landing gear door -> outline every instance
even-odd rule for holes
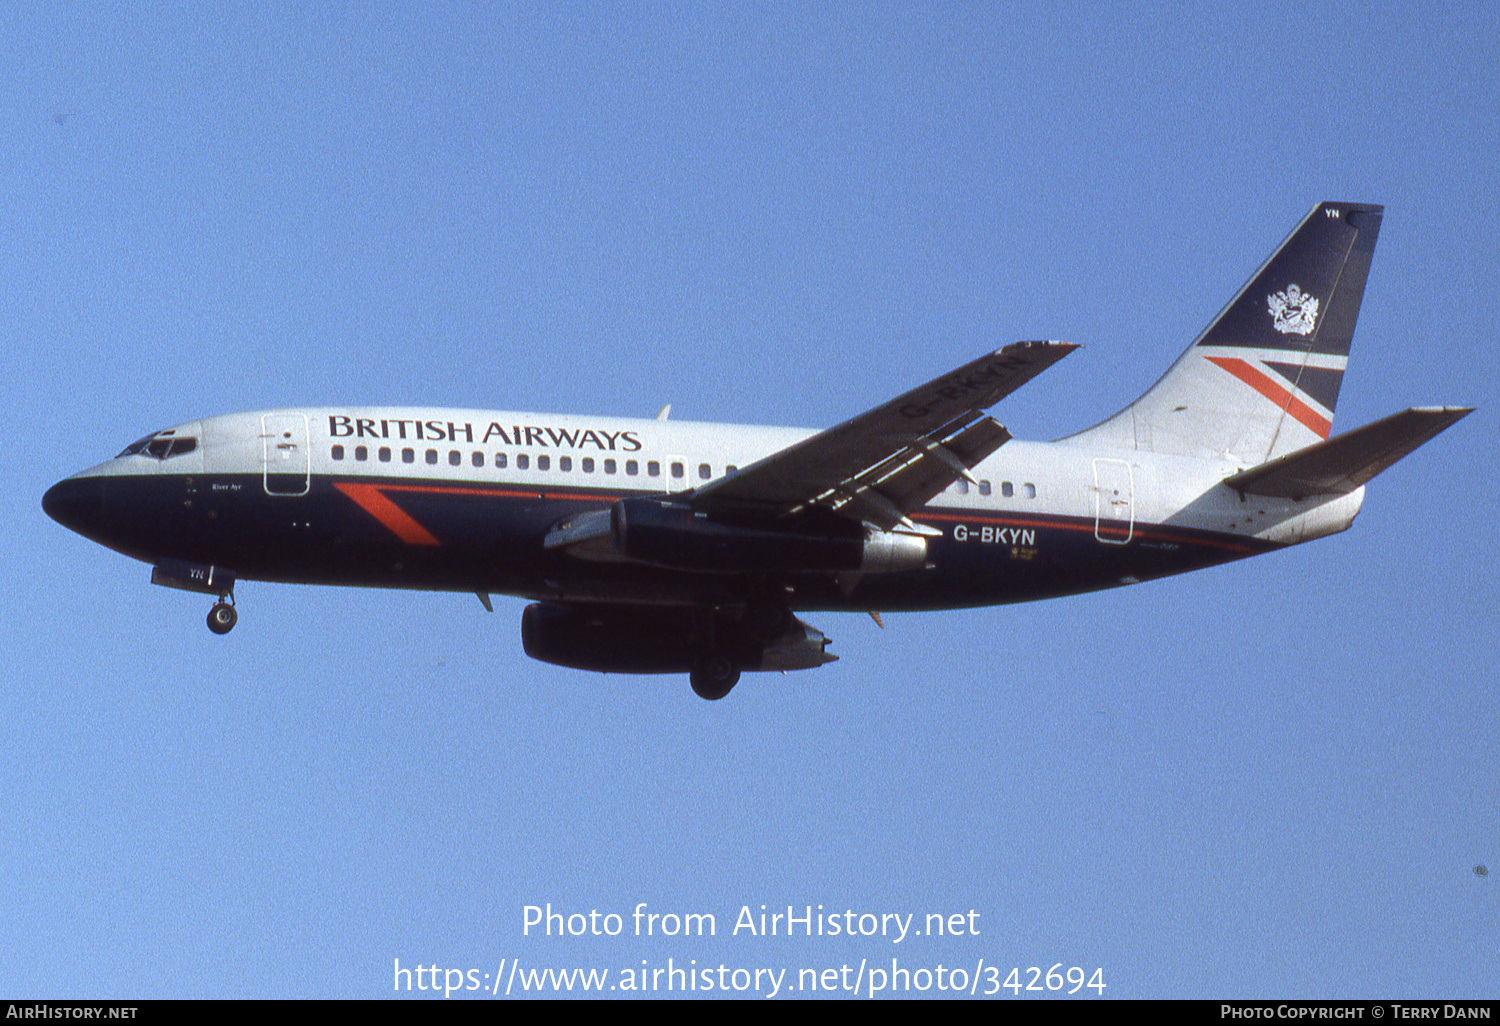
[[[264,487],[267,494],[282,496],[300,496],[308,493],[310,469],[309,430],[307,417],[302,414],[267,414],[262,416]]]
[[[1096,498],[1096,539],[1103,544],[1126,545],[1133,538],[1133,478],[1131,465],[1123,460],[1102,458],[1093,460]]]

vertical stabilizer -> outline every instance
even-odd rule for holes
[[[1317,205],[1166,374],[1130,407],[1072,440],[1168,453],[1227,458],[1254,465],[1328,438],[1383,211],[1378,205],[1328,202]]]

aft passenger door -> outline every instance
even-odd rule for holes
[[[309,430],[307,417],[302,414],[267,414],[262,416],[263,462],[264,489],[269,495],[298,496],[308,494],[310,472]]]

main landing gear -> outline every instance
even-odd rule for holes
[[[714,701],[726,697],[739,681],[742,668],[765,668],[767,652],[792,631],[793,626],[799,624],[789,607],[782,601],[760,599],[750,602],[738,617],[714,616],[703,626],[708,638],[707,651],[700,655],[690,670],[690,683],[694,692],[703,699]]]
[[[740,671],[728,657],[721,654],[712,654],[701,659],[690,673],[690,683],[693,690],[699,697],[708,700],[719,700],[726,696],[737,683],[740,677]]]

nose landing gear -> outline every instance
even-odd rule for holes
[[[210,630],[219,636],[228,633],[237,623],[237,614],[234,604],[234,576],[223,568],[172,561],[167,561],[152,568],[151,583],[162,586],[216,596],[218,600],[208,614],[207,623]]]
[[[237,624],[237,613],[235,607],[228,602],[222,600],[213,606],[208,615],[207,620],[208,627],[213,633],[221,635],[226,634]]]

